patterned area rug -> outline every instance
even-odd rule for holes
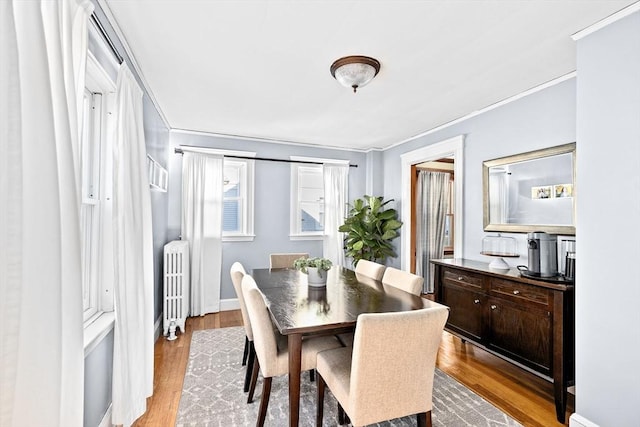
[[[241,364],[244,341],[244,329],[239,327],[197,331],[193,333],[188,364],[175,427],[234,426],[252,426],[256,423],[262,383],[259,376],[253,404],[246,404],[247,394],[242,392],[245,369]],[[434,384],[432,420],[434,426],[521,426],[516,421],[452,378],[436,369]],[[288,385],[287,376],[273,378],[266,426],[288,426]],[[315,426],[316,383],[310,383],[308,373],[303,373],[301,384],[300,426]],[[337,402],[328,389],[325,395],[324,426],[337,426]],[[412,416],[378,424],[378,426],[416,426],[416,417]]]

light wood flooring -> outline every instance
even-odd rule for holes
[[[456,379],[527,427],[562,427],[556,419],[552,384],[480,349],[464,342],[445,331],[436,364],[440,369]],[[188,318],[186,325],[186,332],[173,342],[160,337],[155,345],[154,393],[147,403],[148,409],[144,416],[137,420],[133,427],[173,427],[175,423],[189,352],[192,331],[196,330],[218,328],[243,325],[240,310],[210,314],[202,317]],[[573,411],[573,399],[570,395],[566,421],[564,425],[568,425],[568,417]]]

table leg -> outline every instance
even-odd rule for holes
[[[299,417],[300,384],[302,335],[300,334],[290,334],[288,337],[289,374],[289,384],[290,418],[289,427],[298,427]]]

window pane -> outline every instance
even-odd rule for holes
[[[302,202],[300,205],[300,221],[301,219],[300,230],[303,232],[312,232],[323,231],[324,217],[324,204],[318,203],[310,203]]]
[[[224,200],[223,205],[223,232],[239,232],[241,223],[240,216],[241,209],[240,208],[240,200]]]

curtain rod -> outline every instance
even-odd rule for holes
[[[100,33],[101,35],[108,45],[110,49],[116,58],[119,64],[122,64],[124,60],[117,50],[113,42],[107,33],[105,29],[95,14],[96,13],[91,13],[91,19]]]
[[[232,155],[223,155],[223,157],[227,157],[232,158],[254,160],[267,161],[278,162],[293,163],[310,164],[323,165],[323,162],[307,161],[300,160],[280,159],[271,158],[255,157],[244,156]],[[175,149],[175,153],[179,154],[183,154],[185,152],[181,148],[177,147]],[[359,166],[356,164],[350,164],[347,166],[356,168]]]

